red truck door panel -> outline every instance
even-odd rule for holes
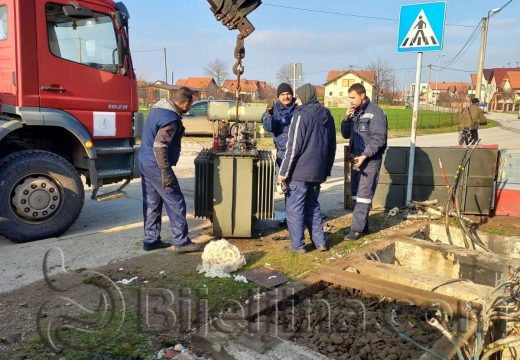
[[[114,27],[112,17],[108,14],[114,10],[90,3],[84,6],[93,11],[93,18],[74,20],[66,16],[63,11],[63,6],[69,5],[69,0],[55,0],[51,2],[36,1],[40,106],[46,108],[61,109],[71,114],[83,123],[93,136],[99,138],[127,138],[132,136],[131,78],[119,74],[118,40]]]
[[[16,102],[16,67],[15,44],[15,40],[16,36],[15,31],[15,15],[14,0],[0,0],[0,105],[4,104],[17,105]]]

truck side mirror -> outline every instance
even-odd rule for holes
[[[72,19],[77,20],[91,19],[94,15],[92,11],[92,10],[82,7],[77,7],[73,5],[65,5],[67,6],[63,6],[63,11],[66,16]]]
[[[128,10],[125,5],[121,2],[117,2],[116,4],[117,14],[118,29],[120,29],[120,26],[124,26],[126,28],[128,27],[128,23],[130,18],[130,15]]]

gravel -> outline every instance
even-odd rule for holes
[[[292,316],[292,306],[279,313],[278,324],[283,324],[293,335],[291,340],[323,354],[333,359],[374,360],[387,360],[418,359],[425,351],[401,339],[390,323],[392,311],[395,307],[398,316],[397,321],[400,330],[410,336],[413,340],[429,349],[442,335],[426,323],[426,311],[414,306],[397,306],[395,302],[381,301],[375,298],[361,298],[360,293],[330,287],[316,293],[294,307],[295,317]],[[365,321],[363,321],[363,307],[365,314]],[[329,323],[329,309],[331,314]],[[276,322],[275,318],[270,322]]]

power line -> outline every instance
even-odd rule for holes
[[[391,21],[397,21],[396,19],[390,18],[379,17],[364,15],[346,13],[329,11],[314,9],[302,8],[290,6],[272,4],[268,3],[263,3],[264,6],[267,6],[287,9],[294,10],[310,12],[326,14],[352,17],[361,18],[380,20]]]
[[[132,53],[142,53],[159,52],[163,52],[164,50],[164,48],[160,48],[162,49],[150,50],[131,50]]]
[[[267,3],[263,3],[264,6],[267,6],[293,10],[309,12],[319,13],[331,15],[344,16],[358,18],[370,19],[375,20],[381,20],[385,21],[398,22],[398,19],[392,18],[380,17],[365,15],[349,13],[337,12],[315,9],[305,8],[290,6],[282,5]],[[463,27],[471,28],[474,27],[470,25],[456,24],[451,24],[447,23],[446,26]]]
[[[475,40],[481,32],[480,24],[482,23],[482,19],[477,25],[472,33],[468,39],[456,55],[451,59],[442,67],[443,69],[448,67],[454,64],[471,45]]]

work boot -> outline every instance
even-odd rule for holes
[[[152,251],[154,250],[168,248],[172,246],[172,244],[170,243],[166,243],[160,240],[157,241],[153,243],[147,243],[143,244],[143,250],[146,251]]]
[[[353,241],[359,240],[363,235],[362,233],[352,230],[345,236],[344,235],[344,240]]]
[[[307,249],[306,248],[298,249],[294,249],[291,247],[286,247],[285,249],[286,251],[295,253],[299,254],[303,254],[307,253]]]
[[[328,249],[326,245],[321,245],[323,246],[317,246],[316,249],[321,252],[325,252],[329,250]]]
[[[287,227],[287,223],[286,219],[283,220],[278,222],[278,226],[281,228],[285,228]]]
[[[179,254],[188,253],[201,252],[204,250],[205,244],[197,243],[191,243],[189,244],[181,247],[177,247],[177,246],[172,247],[172,251]]]

